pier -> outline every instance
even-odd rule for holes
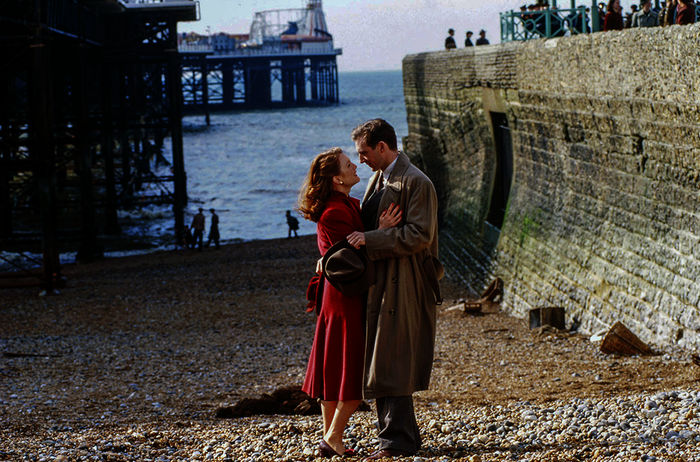
[[[188,112],[204,112],[242,108],[265,108],[333,104],[339,102],[338,75],[336,58],[343,50],[333,47],[333,38],[328,29],[320,0],[309,0],[303,9],[268,10],[255,13],[249,34],[228,34],[220,33],[207,36],[180,36],[178,45],[182,56],[182,88],[184,109]]]
[[[7,60],[0,75],[0,264],[13,266],[13,274],[0,274],[0,285],[41,285],[48,293],[63,285],[59,255],[75,251],[79,262],[102,257],[105,243],[120,235],[119,211],[157,204],[171,204],[174,217],[174,242],[183,242],[187,193],[181,122],[184,113],[205,113],[220,110],[335,104],[339,101],[337,58],[343,51],[334,47],[319,0],[309,0],[304,8],[256,12],[249,33],[194,36],[177,33],[178,23],[199,20],[199,2],[190,0],[10,0],[0,12],[0,46]],[[39,261],[33,254],[42,254],[40,273],[34,268]],[[1,252],[24,256],[17,260]],[[3,284],[5,276],[11,276],[12,283]]]
[[[12,0],[4,3],[0,16],[0,44],[5,60],[0,78],[0,250],[15,252],[41,252],[43,256],[40,280],[46,291],[54,290],[61,285],[60,252],[77,249],[77,260],[86,261],[103,255],[99,237],[118,234],[117,209],[162,202],[173,205],[177,238],[182,236],[184,224],[183,211],[187,198],[182,142],[182,97],[180,58],[177,48],[177,22],[199,19],[199,3],[191,0],[162,1],[158,0]],[[164,141],[170,136],[172,159],[163,158]],[[36,274],[20,271],[28,276]]]

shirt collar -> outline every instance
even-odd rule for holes
[[[388,182],[391,173],[393,169],[394,168],[399,156],[397,154],[397,156],[383,171],[382,169],[382,174],[385,182]]]

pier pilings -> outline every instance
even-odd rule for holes
[[[32,7],[19,0],[10,0],[0,13],[0,48],[7,60],[0,73],[0,185],[0,250],[15,252],[42,252],[43,258],[42,285],[48,290],[54,289],[60,280],[59,253],[77,250],[77,260],[86,261],[102,256],[102,236],[119,233],[118,210],[150,204],[172,204],[176,223],[174,240],[180,243],[184,227],[183,213],[187,198],[181,123],[182,111],[181,66],[177,43],[177,22],[198,19],[198,2],[115,2],[107,0],[59,0],[38,3]],[[163,156],[164,141],[169,135],[172,145],[172,161]],[[162,167],[163,162],[172,162],[170,171]]]

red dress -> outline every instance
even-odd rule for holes
[[[349,296],[343,294],[325,280],[321,309],[317,322],[313,344],[302,390],[312,397],[330,401],[341,401],[358,400],[362,398],[362,387],[364,352],[364,320],[363,316],[365,293]],[[338,192],[333,192],[317,224],[317,244],[322,255],[335,243],[345,238],[353,231],[363,231],[359,201]]]

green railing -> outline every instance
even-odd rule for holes
[[[529,39],[558,37],[591,32],[592,28],[589,17],[584,6],[574,8],[564,9],[548,9],[536,11],[511,11],[500,14],[501,30],[501,42],[531,40]]]
[[[596,0],[591,1],[590,11],[588,13],[585,6],[575,6],[575,0],[571,0],[571,9],[557,8],[557,0],[550,0],[549,5],[546,9],[535,11],[511,11],[500,14],[501,42],[520,41],[541,38],[551,38],[584,33],[597,32],[602,29],[602,18],[597,14],[598,9]],[[695,4],[696,23],[700,17],[700,4]],[[659,10],[659,0],[654,0],[655,10]]]

